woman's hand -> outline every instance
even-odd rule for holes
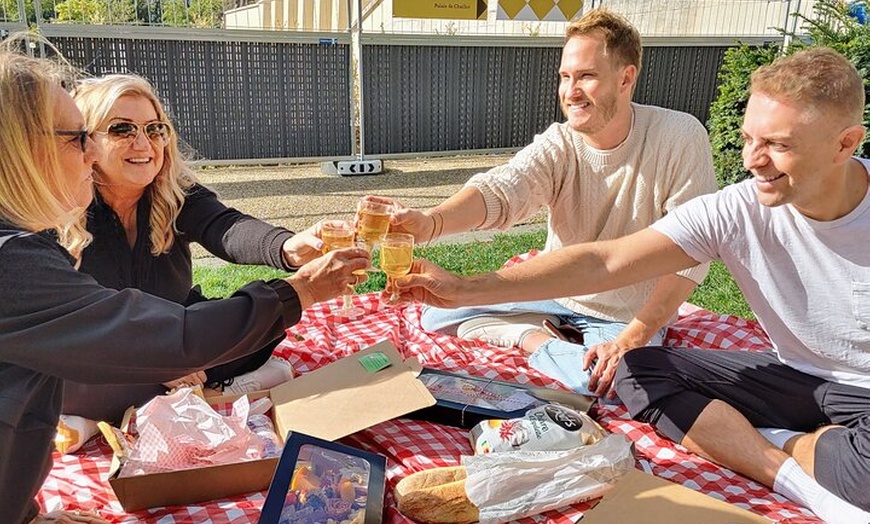
[[[299,296],[303,308],[307,308],[313,304],[334,298],[342,294],[346,289],[348,285],[354,286],[365,282],[368,278],[364,271],[370,264],[370,254],[364,249],[355,247],[332,251],[305,264],[292,276],[286,280],[293,286]],[[354,275],[353,271],[361,271],[362,275]]]
[[[32,524],[74,524],[78,523],[97,524],[110,524],[108,520],[103,519],[95,514],[87,511],[82,511],[77,510],[73,511],[57,511],[39,515],[29,522]]]
[[[285,241],[282,247],[284,260],[291,267],[300,267],[320,256],[323,243],[321,239],[320,230],[321,222],[318,223],[296,234]]]

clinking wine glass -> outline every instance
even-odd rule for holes
[[[381,269],[387,276],[389,286],[391,280],[407,275],[410,271],[413,259],[414,238],[413,235],[404,233],[388,233],[380,240],[380,263]],[[389,304],[396,304],[399,299],[399,293],[393,281],[391,289],[391,294],[387,302]]]
[[[348,222],[341,220],[331,220],[321,223],[322,254],[339,249],[355,247],[354,232],[352,227]],[[345,317],[355,317],[363,314],[363,309],[353,306],[352,297],[355,291],[352,285],[348,284],[345,292],[342,296],[342,307],[331,310],[336,314]],[[355,271],[354,275],[361,272]],[[365,274],[363,269],[361,274]]]
[[[357,237],[362,238],[370,247],[369,252],[373,249],[374,245],[380,241],[388,232],[390,224],[390,214],[393,209],[393,205],[388,203],[364,199],[360,199],[357,208]]]

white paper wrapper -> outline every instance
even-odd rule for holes
[[[465,488],[469,500],[480,509],[480,524],[492,524],[510,521],[601,496],[622,476],[632,469],[635,463],[630,441],[624,436],[611,434],[594,444],[569,450],[547,451],[513,451],[463,457],[462,461],[468,472]]]
[[[127,476],[177,470],[258,459],[262,456],[263,442],[246,427],[250,404],[246,396],[240,397],[233,405],[232,416],[223,416],[218,413],[201,398],[194,394],[190,388],[182,388],[169,395],[156,397],[136,411],[136,424],[139,436],[132,446],[127,460],[119,476]]]

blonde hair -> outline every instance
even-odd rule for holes
[[[18,51],[24,36],[14,35],[0,46],[0,157],[0,214],[5,220],[26,230],[36,232],[50,229],[56,231],[59,243],[77,259],[92,238],[85,228],[84,219],[86,209],[79,205],[76,196],[78,189],[71,184],[58,157],[58,142],[55,138],[55,112],[56,89],[73,84],[76,75],[74,69],[63,61],[54,61],[25,56]]]
[[[762,93],[777,99],[805,103],[820,114],[829,115],[833,113],[847,119],[850,125],[862,124],[865,101],[864,83],[854,65],[837,51],[826,47],[817,47],[801,50],[789,56],[779,58],[772,63],[758,68],[750,77],[750,93]]]
[[[175,223],[184,202],[186,191],[196,183],[196,179],[180,151],[177,135],[173,130],[169,142],[165,147],[163,164],[155,179],[146,189],[151,199],[151,208],[149,217],[151,249],[152,255],[158,256],[169,251],[174,242],[176,233]],[[116,102],[123,96],[138,96],[147,99],[155,109],[158,120],[169,123],[169,117],[150,83],[144,78],[134,75],[113,74],[98,78],[81,81],[74,91],[74,98],[85,119],[87,128],[92,132],[100,127],[106,120]],[[100,167],[98,162],[94,180],[99,184]]]
[[[640,73],[642,58],[642,46],[640,34],[627,19],[607,9],[599,8],[590,11],[579,18],[572,21],[566,29],[566,41],[579,36],[583,36],[596,32],[603,37],[605,45],[605,54],[613,56],[615,63],[620,66],[634,65]]]

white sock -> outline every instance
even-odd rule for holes
[[[809,509],[828,524],[870,524],[870,514],[848,503],[824,488],[805,472],[794,458],[789,458],[783,464],[777,473],[774,483],[773,490],[779,493]]]
[[[804,433],[780,428],[756,428],[759,433],[772,444],[780,449],[783,449],[786,442],[794,436],[805,434]]]

